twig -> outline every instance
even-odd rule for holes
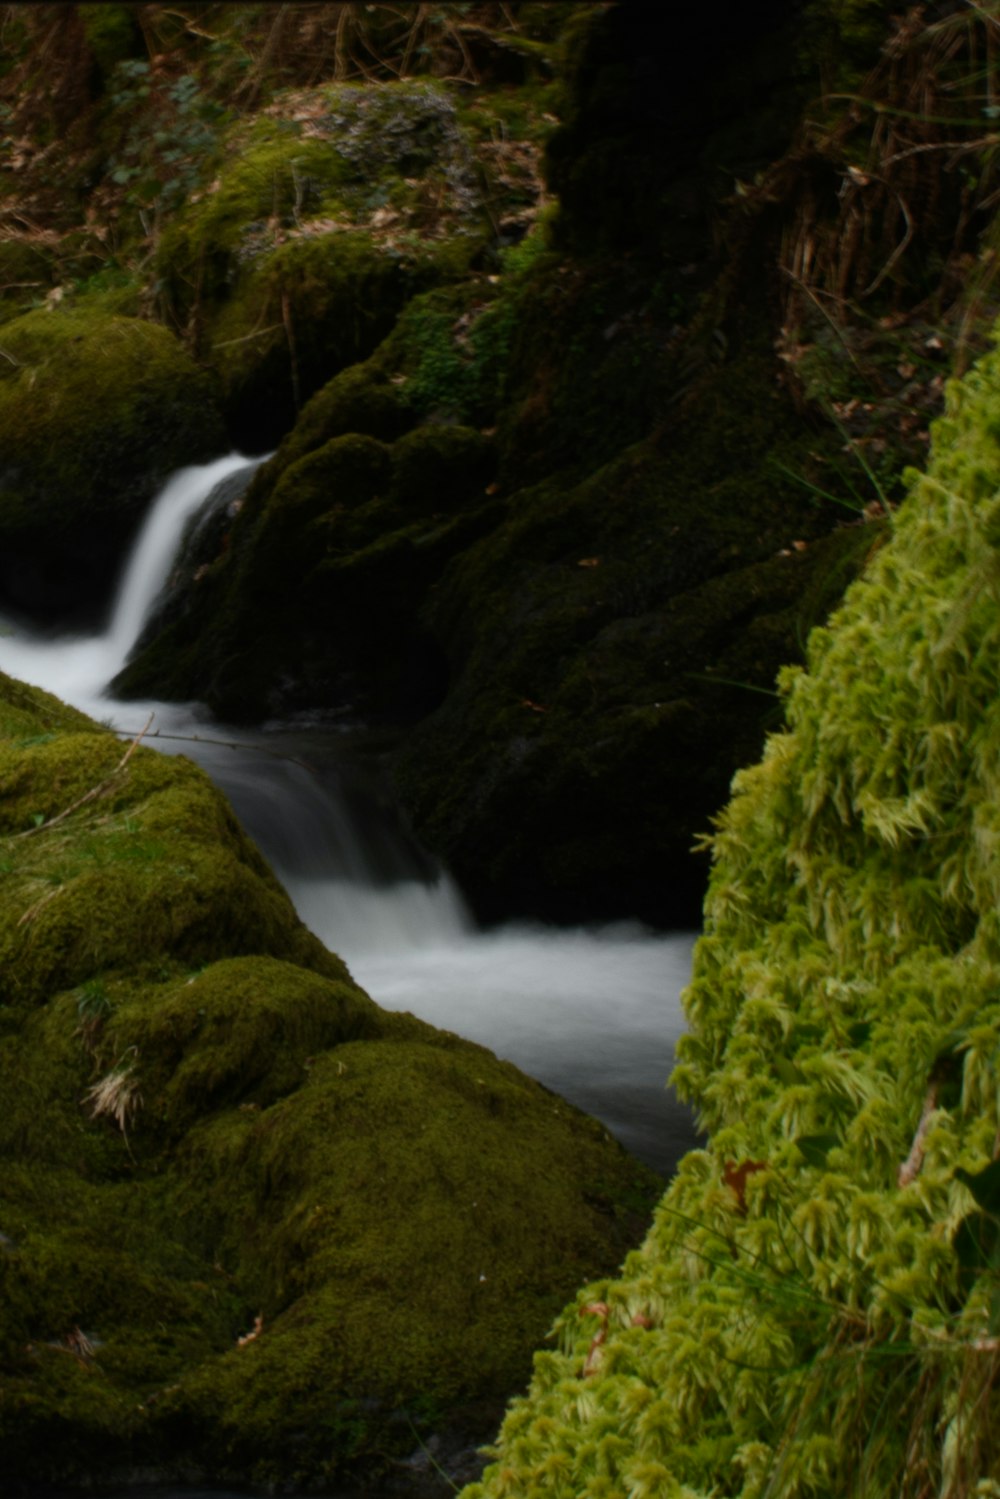
[[[938,1097],[938,1084],[932,1082],[926,1095],[920,1120],[906,1161],[900,1165],[898,1176],[898,1184],[900,1188],[906,1187],[915,1180],[921,1169],[924,1157],[924,1143],[930,1127],[931,1119],[937,1107]]]
[[[914,235],[914,224],[909,210],[905,200],[898,190],[894,189],[897,198],[906,223],[906,231],[902,239],[877,276],[864,291],[860,293],[861,298],[868,297],[878,288],[909,245]]]
[[[147,738],[169,741],[203,744],[235,750],[247,750],[297,765],[311,773],[315,773],[315,767],[299,757],[261,745],[238,741],[226,741],[216,738],[194,734],[190,735],[165,733],[160,730],[154,730]],[[129,737],[132,731],[112,728],[112,732],[121,737]]]

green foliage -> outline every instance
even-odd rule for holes
[[[107,87],[111,125],[119,130],[119,142],[106,165],[112,183],[127,190],[124,201],[138,211],[159,214],[180,206],[203,180],[216,151],[220,123],[226,115],[224,109],[204,92],[197,78],[189,73],[167,80],[156,75],[150,63],[142,58],[126,58],[116,64]]]
[[[531,1394],[511,1407],[488,1478],[468,1496],[515,1496],[559,1481],[568,1493],[798,1495],[963,1495],[1000,1479],[993,1372],[1000,1321],[997,1172],[1000,941],[997,842],[1000,620],[995,497],[1000,480],[1000,354],[993,353],[951,391],[926,477],[914,474],[892,535],[826,628],[812,632],[808,670],[784,673],[787,729],[769,739],[761,764],[741,773],[712,842],[714,866],[674,1086],[698,1107],[712,1144],[686,1158],[661,1204],[654,1228],[619,1280],[588,1287],[558,1322],[559,1352],[538,1355]],[[598,1302],[607,1336],[594,1338]]]

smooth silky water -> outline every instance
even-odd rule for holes
[[[197,760],[227,794],[243,824],[283,881],[304,922],[348,963],[356,980],[385,1008],[404,1010],[485,1045],[602,1121],[629,1150],[666,1176],[697,1139],[690,1115],[665,1086],[684,1019],[679,996],[688,979],[694,933],[657,934],[636,923],[570,929],[518,922],[483,931],[476,927],[454,882],[413,841],[360,734],[274,725],[252,733],[219,724],[197,705],[115,701],[106,686],[121,668],[165,585],[188,524],[214,501],[218,485],[257,466],[236,454],[174,474],[152,507],[129,558],[107,626],[95,636],[40,637],[15,621],[0,621],[0,669],[42,687],[126,735],[137,735],[152,717],[144,743]],[[193,1491],[159,1490],[164,1498]]]

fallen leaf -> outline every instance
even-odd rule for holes
[[[726,1162],[723,1171],[723,1179],[725,1183],[733,1192],[736,1197],[739,1211],[745,1215],[747,1210],[745,1192],[747,1179],[754,1173],[768,1169],[766,1162],[748,1160],[738,1164],[731,1161]]]
[[[258,1314],[254,1322],[252,1330],[248,1333],[237,1338],[237,1346],[242,1347],[257,1339],[261,1335],[263,1328],[263,1314]]]

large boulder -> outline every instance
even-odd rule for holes
[[[6,1484],[105,1481],[130,1471],[236,1481],[329,1483],[340,1475],[407,1460],[433,1432],[441,1459],[483,1439],[502,1399],[526,1377],[530,1350],[575,1282],[615,1266],[640,1229],[654,1180],[591,1121],[484,1049],[377,1006],[297,919],[288,899],[220,796],[194,765],[130,745],[38,691],[0,677],[0,965],[5,976],[0,1024],[0,1435]]]
[[[225,434],[214,398],[214,385],[166,328],[141,319],[108,314],[99,303],[32,311],[3,324],[0,348],[0,425],[4,433],[0,459],[0,601],[40,616],[65,614],[82,605],[104,604],[126,547],[149,500],[173,469],[214,456],[225,446]]]
[[[308,398],[338,371],[368,356],[390,331],[404,305],[421,290],[468,275],[471,266],[494,254],[502,220],[519,214],[530,223],[541,186],[534,171],[543,107],[525,100],[510,161],[496,157],[494,135],[499,127],[488,98],[465,110],[449,87],[426,79],[367,85],[335,84],[284,93],[257,119],[235,125],[222,142],[219,172],[172,220],[158,248],[162,314],[189,335],[198,353],[219,371],[229,423],[240,445],[257,451],[285,435]]]
[[[178,603],[115,683],[119,693],[206,699],[223,717],[247,719],[320,707],[408,730],[392,758],[396,784],[420,837],[448,862],[485,917],[518,910],[570,918],[641,913],[654,921],[691,919],[701,897],[689,850],[725,797],[734,768],[759,753],[774,680],[879,540],[863,513],[815,503],[824,440],[800,422],[757,324],[699,350],[671,342],[669,321],[638,303],[649,291],[643,278],[600,271],[566,273],[543,254],[500,287],[415,301],[381,349],[319,390],[274,458],[261,469],[221,547],[190,557],[178,580]],[[486,423],[502,386],[505,398],[496,430]],[[575,344],[580,360],[568,364],[557,351]]]

